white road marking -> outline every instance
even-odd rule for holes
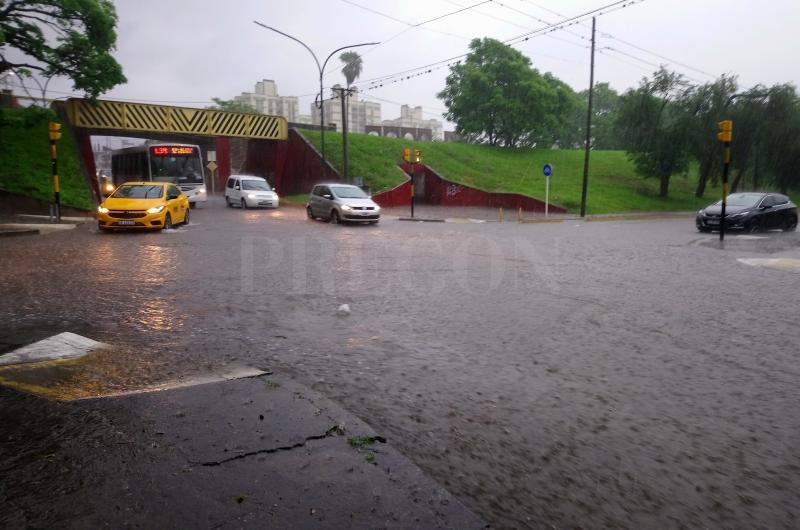
[[[26,346],[0,356],[0,366],[29,363],[42,361],[80,357],[107,345],[70,332],[64,332]]]
[[[199,376],[194,378],[163,383],[140,389],[100,395],[77,398],[78,400],[105,398],[163,391],[182,388],[246,378],[257,377],[272,373],[249,367],[232,367],[222,371],[203,376]]]
[[[786,258],[739,258],[738,261],[744,264],[752,266],[769,268],[779,270],[796,273],[800,273],[800,259]]]

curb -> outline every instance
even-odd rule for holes
[[[429,218],[417,218],[405,217],[401,217],[397,219],[400,221],[421,222],[441,222],[441,223],[445,222],[445,219]]]
[[[32,235],[37,235],[41,232],[37,229],[0,229],[0,237],[10,237]]]
[[[621,214],[614,214],[599,216],[587,216],[586,221],[591,222],[616,221],[641,221],[652,220],[675,219],[684,219],[689,218],[696,214],[692,212],[663,212],[665,213]]]

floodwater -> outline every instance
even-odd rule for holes
[[[731,237],[723,250],[712,235],[697,234],[691,220],[541,224],[493,223],[411,223],[388,218],[376,226],[335,226],[305,219],[301,208],[261,211],[229,209],[216,202],[193,213],[192,225],[168,232],[101,234],[86,225],[67,233],[0,240],[0,352],[61,331],[72,331],[119,347],[118,363],[130,387],[188,376],[232,364],[245,364],[290,375],[356,413],[493,526],[503,528],[666,528],[729,527],[797,528],[800,511],[800,388],[797,273],[743,265],[737,258],[800,257],[798,234],[768,233],[757,239]],[[344,302],[353,310],[347,317],[336,313]]]

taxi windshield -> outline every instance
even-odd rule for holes
[[[123,185],[114,192],[111,197],[116,198],[143,199],[148,199],[161,198],[163,194],[163,186],[157,185]]]

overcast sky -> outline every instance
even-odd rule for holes
[[[613,2],[609,0],[490,0],[480,6],[416,27],[411,26],[480,2],[476,0],[314,0],[271,1],[255,0],[116,0],[119,18],[117,56],[129,81],[103,97],[194,106],[208,106],[212,97],[230,98],[244,91],[253,91],[255,82],[263,78],[276,80],[280,95],[300,95],[300,111],[306,115],[318,89],[318,71],[310,54],[296,42],[255,25],[254,19],[297,37],[314,50],[321,62],[334,48],[362,42],[383,41],[380,46],[360,48],[364,63],[362,81],[417,67],[466,53],[470,38],[486,36],[505,40]],[[742,0],[635,0],[632,5],[597,16],[598,48],[595,79],[621,91],[636,84],[663,63],[696,81],[706,82],[723,73],[737,74],[744,88],[757,84],[800,83],[796,55],[800,47],[800,0],[772,0],[757,2]],[[579,91],[588,87],[590,21],[536,37],[515,47],[531,58],[534,68],[550,72]],[[383,120],[399,117],[399,103],[424,106],[425,118],[440,117],[444,106],[435,94],[443,88],[448,68],[437,68],[430,73],[364,92],[364,97],[381,98]],[[326,69],[326,86],[344,82],[338,57],[332,58]],[[48,97],[65,97],[72,87],[68,81],[52,82]],[[378,15],[354,4],[385,14]]]

